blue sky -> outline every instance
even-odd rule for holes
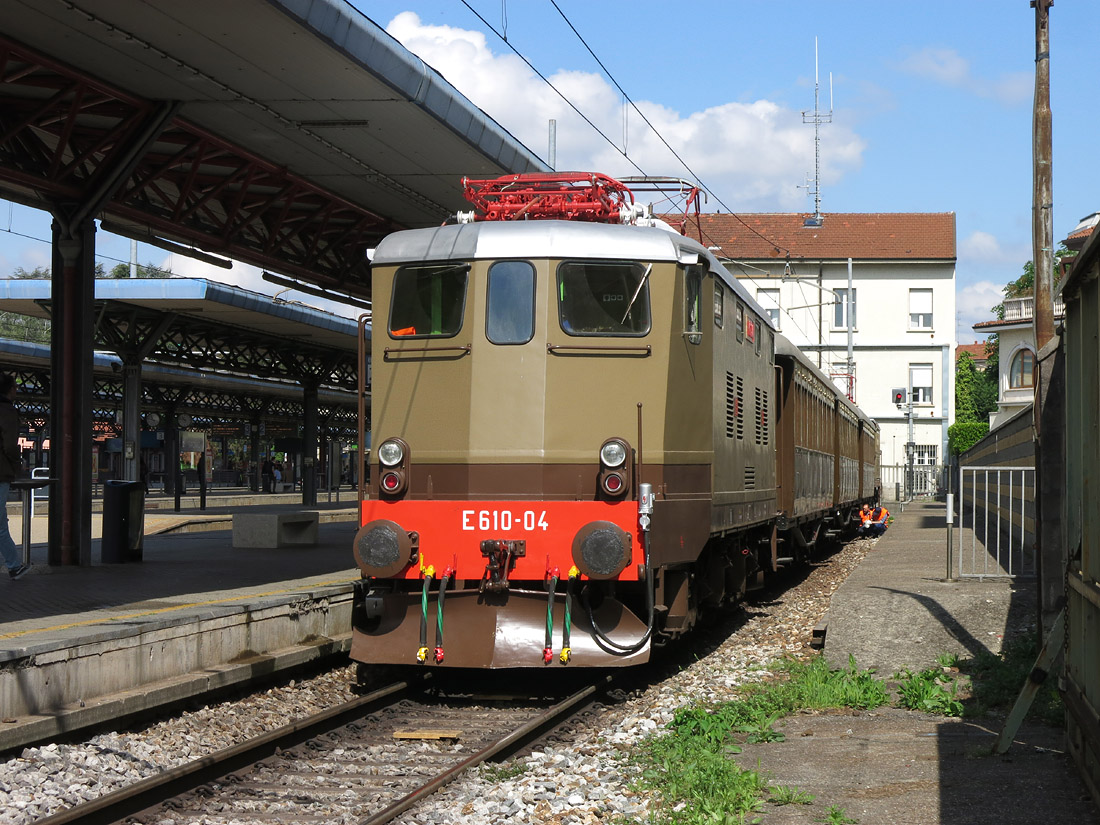
[[[957,216],[958,340],[978,341],[971,324],[988,319],[1004,283],[1017,277],[1031,254],[1031,118],[1034,77],[1034,13],[1027,0],[927,0],[923,3],[843,2],[651,2],[647,0],[557,0],[558,5],[629,96],[716,197],[705,208],[741,211],[813,211],[813,201],[800,186],[814,169],[813,130],[800,115],[814,105],[814,42],[818,39],[822,108],[829,108],[829,74],[833,90],[833,122],[821,127],[821,207],[824,212],[955,212]],[[689,175],[632,110],[624,116],[624,100],[549,0],[467,0],[485,22],[458,0],[407,2],[353,0],[355,6],[442,73],[454,85],[543,158],[547,153],[547,120],[557,119],[557,167],[637,175],[621,149],[648,174]],[[1054,233],[1064,239],[1082,217],[1100,209],[1094,149],[1100,116],[1094,100],[1100,60],[1094,37],[1100,30],[1100,4],[1092,0],[1059,0],[1051,11],[1052,108],[1054,113]],[[49,219],[41,213],[0,202],[0,272],[49,264],[49,245],[19,236],[49,237]],[[614,147],[581,121],[487,26],[507,32],[508,41],[606,133]],[[129,259],[129,242],[101,233],[99,251],[109,258]],[[204,269],[177,256],[170,262],[174,271],[225,279],[226,272]],[[142,246],[139,259],[163,262],[163,252]],[[249,276],[248,287],[275,289]]]

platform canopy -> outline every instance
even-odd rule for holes
[[[342,293],[370,297],[366,252],[393,229],[437,225],[465,204],[461,178],[547,170],[546,164],[375,23],[341,0],[5,0],[0,17],[0,196],[58,213],[59,205],[72,204],[70,223],[98,216],[107,230],[160,245],[170,242],[250,263],[280,275]]]
[[[98,279],[95,283],[94,313],[97,320],[93,335],[94,347],[124,356],[142,351],[146,362],[189,368],[197,372],[302,384],[306,382],[354,393],[357,387],[358,322],[302,304],[283,302],[254,292],[201,279]],[[10,279],[0,281],[0,311],[47,319],[51,318],[51,281]]]

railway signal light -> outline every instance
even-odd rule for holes
[[[891,390],[892,403],[899,406],[906,403],[906,390],[903,388],[895,388]]]

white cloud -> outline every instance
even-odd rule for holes
[[[946,86],[962,89],[978,96],[996,100],[1005,105],[1014,105],[1028,101],[1032,97],[1034,78],[1027,72],[1005,72],[992,79],[975,75],[969,61],[954,49],[933,47],[926,47],[922,49],[912,51],[901,60],[898,66],[903,72],[920,77],[924,77]]]
[[[973,331],[973,324],[995,319],[991,309],[1003,300],[1003,285],[985,280],[965,286],[959,287],[956,292],[956,336],[959,343],[971,343],[984,340],[987,334]]]
[[[476,105],[535,152],[545,156],[549,119],[557,120],[557,169],[599,171],[612,175],[635,175],[640,173],[622,154],[624,136],[629,157],[647,174],[686,177],[690,175],[635,110],[625,111],[621,94],[600,74],[562,70],[548,76],[551,82],[614,143],[614,147],[601,137],[525,64],[512,54],[494,54],[483,34],[448,26],[425,25],[414,12],[405,12],[392,19],[386,31],[439,72]],[[636,101],[639,109],[706,185],[730,208],[742,211],[790,211],[806,209],[806,193],[797,187],[814,164],[813,130],[802,122],[801,113],[765,99],[749,103],[728,102],[686,115],[654,102]],[[822,183],[833,183],[860,166],[866,142],[851,130],[836,122],[822,138]],[[722,208],[712,200],[706,207],[711,210]]]
[[[928,47],[911,53],[900,64],[902,69],[911,74],[929,78],[949,86],[963,86],[971,81],[970,63],[953,49]]]
[[[977,229],[961,241],[958,248],[959,269],[978,270],[1000,278],[1003,272],[1004,284],[1022,274],[1024,264],[1031,259],[1031,245],[1029,237],[1010,242],[1003,242],[993,234]]]

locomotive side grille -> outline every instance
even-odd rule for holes
[[[736,437],[740,440],[744,438],[744,381],[742,377],[738,376],[736,380]]]
[[[726,381],[726,416],[725,433],[727,438],[733,438],[735,433],[735,424],[737,409],[733,374],[727,371],[725,375]]]
[[[759,445],[768,445],[770,440],[769,432],[768,395],[767,391],[757,387],[755,391],[755,443]]]
[[[751,490],[755,489],[756,474],[756,470],[755,466],[746,466],[744,472],[744,490]]]

